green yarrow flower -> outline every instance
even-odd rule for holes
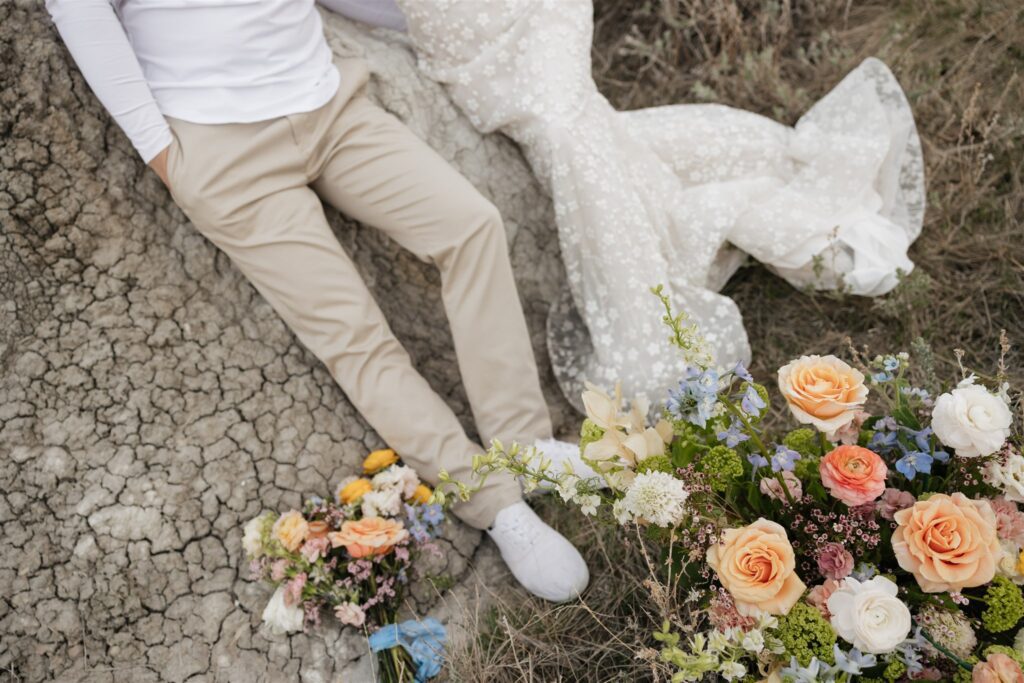
[[[582,422],[580,433],[580,448],[581,454],[588,444],[600,440],[606,431],[594,423],[591,419],[587,418]]]
[[[698,457],[696,464],[697,469],[707,475],[708,484],[716,491],[724,492],[734,480],[743,476],[743,462],[739,454],[734,450],[723,445],[717,445]]]
[[[821,454],[820,442],[818,434],[815,430],[808,428],[800,428],[792,431],[785,435],[783,439],[783,443],[786,447],[799,453],[805,458],[818,458]]]
[[[637,474],[655,471],[672,474],[673,470],[671,459],[668,455],[662,454],[648,457],[638,462],[636,466],[636,470]]]
[[[804,602],[796,602],[787,614],[779,618],[779,624],[775,634],[784,646],[787,654],[796,657],[801,666],[809,666],[812,658],[816,657],[823,662],[834,663],[833,647],[837,640],[837,634],[816,608]]]
[[[893,657],[888,663],[882,673],[883,679],[887,681],[896,681],[902,678],[907,671],[907,668],[904,662]]]
[[[1019,587],[1007,578],[1002,576],[996,576],[986,591],[984,601],[987,605],[981,616],[984,627],[992,633],[1004,632],[1014,627],[1024,616],[1024,598]]]

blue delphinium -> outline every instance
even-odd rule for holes
[[[748,385],[741,401],[741,409],[748,415],[754,417],[760,416],[761,412],[766,406],[765,401],[752,385]]]
[[[776,445],[776,449],[771,458],[771,467],[773,472],[786,471],[792,471],[795,466],[795,461],[800,459],[801,455],[797,451],[790,449],[783,445]]]
[[[727,447],[734,448],[740,443],[749,440],[750,437],[742,431],[740,423],[734,418],[726,430],[718,432],[716,436],[719,440],[724,442]]]
[[[822,671],[822,663],[814,656],[807,667],[802,667],[797,660],[796,657],[792,657],[789,666],[782,669],[779,672],[783,679],[793,681],[796,683],[818,683],[826,679],[822,676],[828,671]]]
[[[732,371],[735,376],[744,381],[751,383],[753,382],[753,378],[742,362],[738,361]]]
[[[857,648],[852,648],[848,653],[844,653],[838,644],[834,644],[833,649],[835,661],[835,669],[842,672],[852,675],[861,675],[864,669],[868,669],[877,665],[877,659],[875,655],[869,653],[865,654],[860,652]]]
[[[406,504],[404,506],[408,523],[407,527],[410,533],[417,542],[423,543],[439,535],[445,518],[442,506],[438,504],[419,505],[417,506]]]
[[[904,455],[896,461],[895,468],[908,479],[912,480],[917,473],[930,474],[933,458],[931,455],[922,451],[906,451]]]
[[[679,419],[687,421],[702,428],[706,427],[708,421],[713,415],[718,401],[719,381],[718,371],[712,368],[703,370],[696,368],[688,368],[686,372],[687,376],[679,385],[678,390],[670,390],[667,405],[670,414]]]
[[[747,456],[748,461],[752,464],[755,470],[763,467],[767,467],[769,463],[765,456],[759,453],[752,453]]]

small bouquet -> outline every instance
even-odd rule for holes
[[[432,502],[432,493],[411,468],[401,465],[391,449],[372,452],[363,463],[364,476],[342,480],[332,501],[313,496],[300,509],[279,514],[264,512],[246,524],[242,544],[251,563],[252,579],[268,581],[278,587],[263,612],[263,621],[276,633],[296,632],[320,624],[323,613],[331,612],[340,623],[367,631],[371,649],[379,653],[380,679],[388,683],[426,680],[436,675],[442,667],[445,628],[434,619],[395,623],[405,589],[416,567],[416,559],[424,552],[440,552],[433,541],[439,534],[446,518],[443,506]]]
[[[731,681],[886,681],[931,680],[1024,682],[1024,594],[1024,511],[1024,457],[1021,453],[1020,398],[1005,382],[1006,337],[998,370],[988,381],[965,370],[957,386],[942,388],[931,366],[929,348],[919,341],[917,367],[906,352],[866,361],[855,352],[852,365],[834,356],[803,356],[777,371],[777,389],[797,427],[777,434],[764,425],[772,396],[741,364],[724,370],[708,363],[698,331],[664,302],[672,342],[686,354],[689,369],[651,422],[644,402],[625,407],[621,396],[590,387],[583,395],[587,416],[581,430],[581,457],[600,477],[583,478],[572,471],[556,471],[534,450],[496,444],[475,463],[478,474],[507,470],[538,486],[552,487],[584,513],[639,529],[660,548],[667,582],[689,614],[667,613],[654,638],[662,644],[660,658],[676,682],[715,677]]]

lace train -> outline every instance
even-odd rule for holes
[[[501,130],[517,141],[553,200],[569,289],[552,307],[548,323],[549,349],[557,377],[568,399],[578,406],[583,379],[607,386],[621,380],[625,392],[659,397],[678,380],[683,365],[666,351],[658,301],[646,291],[655,284],[666,284],[675,303],[699,323],[721,365],[750,358],[740,313],[733,301],[716,292],[749,253],[798,287],[842,288],[854,294],[877,295],[889,291],[912,265],[905,252],[922,227],[925,183],[920,145],[907,99],[886,65],[868,58],[790,128],[759,115],[719,105],[677,105],[617,113],[595,87],[590,71],[593,7],[585,0],[495,0],[484,5],[470,0],[400,0],[423,71],[442,83],[479,130]]]

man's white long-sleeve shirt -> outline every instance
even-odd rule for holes
[[[171,143],[171,133],[164,115],[206,124],[252,122],[312,110],[326,103],[336,91],[341,77],[333,63],[314,0],[47,0],[46,5],[61,35],[93,91],[116,120],[147,163]]]

